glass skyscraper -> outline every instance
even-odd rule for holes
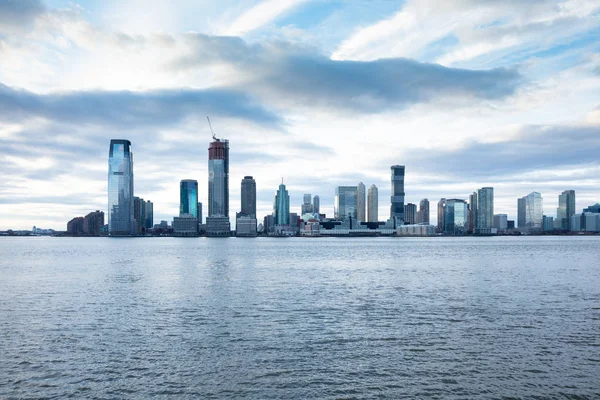
[[[245,176],[241,183],[241,214],[247,216],[254,218],[256,218],[256,182],[252,176]]]
[[[313,212],[317,214],[321,213],[320,212],[320,197],[317,195],[316,194],[313,198]]]
[[[336,187],[335,194],[335,202],[334,217],[337,219],[343,220],[351,218],[356,221],[357,217],[357,213],[358,209],[357,204],[357,186],[340,186]]]
[[[444,212],[444,232],[450,234],[457,235],[461,235],[465,233],[467,226],[468,209],[466,201],[459,199],[449,199],[445,201]]]
[[[533,192],[518,200],[518,218],[519,228],[525,227],[531,229],[543,229],[543,200],[541,194],[537,192]]]
[[[209,196],[208,203],[208,217],[219,216],[229,217],[229,141],[215,138],[209,145],[209,175],[208,192]]]
[[[182,180],[180,183],[180,206],[179,215],[188,214],[194,217],[198,218],[198,182],[195,180]]]
[[[488,229],[493,227],[494,203],[494,189],[491,187],[485,187],[477,190],[477,195],[476,224],[475,228],[482,229]]]
[[[368,188],[367,201],[367,216],[368,222],[378,222],[378,188],[373,184]]]
[[[279,186],[279,188],[275,195],[273,207],[273,213],[275,225],[289,225],[290,219],[290,200],[288,192],[283,182]]]
[[[108,230],[110,235],[134,235],[136,230],[136,225],[134,217],[134,203],[133,154],[131,150],[131,142],[128,140],[116,139],[112,139],[110,143],[108,165]]]
[[[557,219],[559,222],[561,229],[566,230],[571,230],[571,218],[575,213],[575,203],[576,199],[574,190],[565,190],[559,196],[559,206],[557,209]]]
[[[366,222],[366,213],[365,206],[366,192],[365,185],[361,182],[359,182],[357,186],[357,220],[361,222]]]
[[[405,195],[404,188],[405,166],[401,165],[393,165],[391,168],[391,206],[390,217],[394,222],[394,226],[401,225],[404,223],[404,197]]]

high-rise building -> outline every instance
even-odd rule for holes
[[[365,185],[361,182],[359,182],[357,186],[357,220],[360,222],[366,222],[365,198],[366,192]]]
[[[320,197],[317,195],[316,194],[313,198],[313,212],[317,214],[321,213],[320,212]]]
[[[559,196],[559,205],[557,209],[557,218],[560,229],[565,230],[571,230],[571,218],[575,213],[575,207],[576,199],[574,190],[565,190]]]
[[[208,151],[209,155],[208,169],[209,171],[208,196],[208,217],[219,216],[229,217],[229,141],[216,138],[210,143]]]
[[[367,208],[368,214],[367,216],[368,222],[378,222],[378,189],[376,185],[372,184],[368,189],[367,202]]]
[[[112,139],[110,143],[108,165],[108,231],[110,235],[130,235],[134,234],[136,229],[134,215],[134,187],[133,164],[133,154],[131,150],[131,142],[128,140]]]
[[[348,219],[357,220],[357,186],[340,186],[336,187],[335,194],[335,202],[334,217],[337,219],[344,220]]]
[[[444,232],[445,223],[444,220],[444,211],[446,203],[446,199],[445,198],[441,198],[439,202],[437,204],[437,231],[440,232]]]
[[[80,235],[84,233],[84,217],[75,217],[67,223],[67,234],[72,235]]]
[[[429,200],[426,198],[420,201],[419,206],[419,210],[417,213],[417,221],[415,221],[419,224],[429,224],[430,222],[430,207]]]
[[[390,219],[392,219],[394,224],[394,228],[399,225],[403,225],[404,221],[404,198],[405,194],[404,189],[405,166],[401,165],[393,165],[391,168],[391,204]]]
[[[485,187],[477,190],[477,206],[476,229],[489,229],[493,227],[494,203],[494,189],[491,187]]]
[[[467,231],[473,233],[477,227],[478,211],[478,192],[474,192],[469,196],[468,215],[468,224]]]
[[[304,194],[303,197],[303,203],[301,206],[301,215],[310,214],[314,213],[314,207],[311,201],[313,199],[312,198],[311,194]]]
[[[404,220],[405,224],[412,225],[414,225],[416,222],[417,207],[415,204],[411,203],[407,203],[404,207]]]
[[[146,203],[143,198],[138,197],[134,197],[134,217],[136,228],[136,234],[140,234],[145,233],[145,209]]]
[[[507,214],[495,214],[493,217],[493,228],[495,228],[500,231],[504,231],[504,230],[508,229],[508,223]]]
[[[100,235],[102,228],[104,225],[104,212],[97,210],[95,212],[91,212],[84,217],[83,226],[83,232],[87,235]]]
[[[145,226],[146,230],[149,230],[153,228],[153,204],[150,200],[146,201],[145,212],[144,220],[145,222]]]
[[[448,234],[457,235],[465,234],[468,215],[468,210],[466,201],[459,199],[449,199],[445,201],[444,212],[444,232]]]
[[[539,229],[543,229],[543,200],[541,194],[537,192],[533,192],[518,200],[518,218],[519,228]]]
[[[180,201],[179,214],[182,215],[186,214],[197,218],[198,216],[197,212],[198,196],[198,182],[195,180],[182,180],[180,183]]]
[[[288,192],[285,186],[282,181],[276,193],[274,198],[273,211],[274,221],[275,225],[288,225],[290,220],[290,200]]]
[[[197,207],[197,215],[198,223],[201,224],[203,223],[203,206],[202,202],[198,202]]]
[[[256,182],[252,176],[245,176],[241,182],[241,213],[239,214],[256,218]]]

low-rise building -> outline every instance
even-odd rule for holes
[[[188,214],[182,214],[177,217],[174,217],[172,227],[173,225],[173,236],[198,236],[198,222],[197,218],[192,215]]]

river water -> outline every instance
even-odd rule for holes
[[[426,398],[435,399],[544,398],[600,399],[600,237],[418,238],[269,238],[247,239],[167,238],[4,238],[0,239],[0,398],[283,398]]]

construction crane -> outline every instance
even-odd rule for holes
[[[213,140],[218,140],[215,135],[213,130],[212,127],[209,116],[207,116],[207,118],[209,126],[212,136]]]

